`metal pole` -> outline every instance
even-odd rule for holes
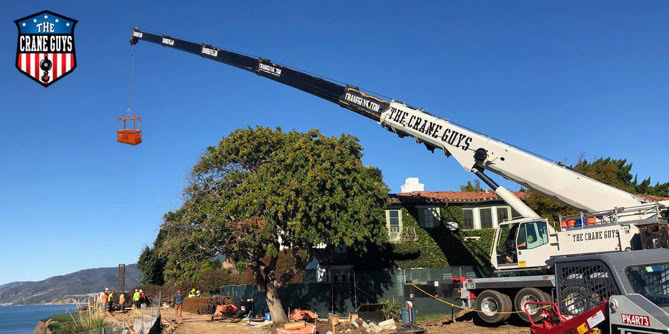
[[[355,271],[353,271],[353,277],[354,295],[354,309],[357,310],[357,284],[356,280]]]

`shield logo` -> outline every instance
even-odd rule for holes
[[[78,21],[46,10],[14,21],[18,29],[18,38],[16,64],[17,70],[46,87],[64,77],[76,68],[76,58],[74,42],[74,27]]]

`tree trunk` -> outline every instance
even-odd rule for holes
[[[276,265],[278,260],[278,256],[271,256],[268,263],[266,264],[261,261],[256,262],[254,266],[255,278],[256,283],[260,291],[264,294],[273,322],[281,323],[288,322],[288,318],[279,297],[278,290],[281,285],[281,283],[277,281],[278,278],[275,274]]]
[[[274,283],[275,282],[268,282],[267,287],[265,291],[265,296],[266,300],[273,322],[281,323],[288,322],[288,318],[285,311],[279,298],[278,289]]]

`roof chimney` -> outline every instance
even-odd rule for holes
[[[419,182],[419,178],[415,177],[409,177],[411,178],[406,178],[405,182],[406,183],[401,186],[401,193],[404,193],[418,191],[424,191],[424,184],[420,183]]]

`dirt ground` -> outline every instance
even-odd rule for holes
[[[451,322],[450,314],[439,319],[428,320],[417,323],[420,327],[426,329],[426,332],[432,334],[478,333],[501,334],[530,334],[529,325],[519,319],[512,317],[509,321],[498,326],[491,326],[479,320],[472,311],[465,313],[459,313],[455,318],[455,322]]]
[[[228,333],[251,334],[271,334],[276,333],[276,327],[251,322],[251,327],[247,322],[211,321],[211,316],[183,312],[183,323],[176,324],[173,309],[162,309],[161,312],[163,329],[163,333],[172,334],[190,333],[191,334]],[[456,321],[452,324],[450,314],[438,319],[434,319],[418,322],[419,327],[426,329],[426,333],[435,334],[467,333],[512,334],[529,334],[529,327],[523,322],[513,318],[507,323],[497,326],[491,326],[481,323],[471,312],[456,315]],[[367,334],[364,328],[356,328],[349,323],[342,322],[336,328],[336,333],[357,334]],[[124,313],[118,312],[113,313],[114,320],[118,321],[131,320],[140,316],[138,310],[129,310]],[[324,334],[331,330],[327,322],[318,322],[317,327],[317,333]],[[394,331],[385,331],[382,333],[394,333]]]
[[[183,312],[182,323],[177,325],[173,309],[161,309],[161,322],[163,329],[163,333],[173,334],[192,333],[190,334],[225,333],[254,334],[261,334],[272,333],[272,330],[268,327],[264,329],[258,326],[251,327],[246,323],[238,323],[218,321],[211,321],[211,315],[200,315],[187,312]],[[131,320],[137,318],[141,315],[138,310],[126,310],[126,312],[114,312],[113,316],[115,320],[120,321]],[[150,313],[146,310],[141,310],[141,312]]]

